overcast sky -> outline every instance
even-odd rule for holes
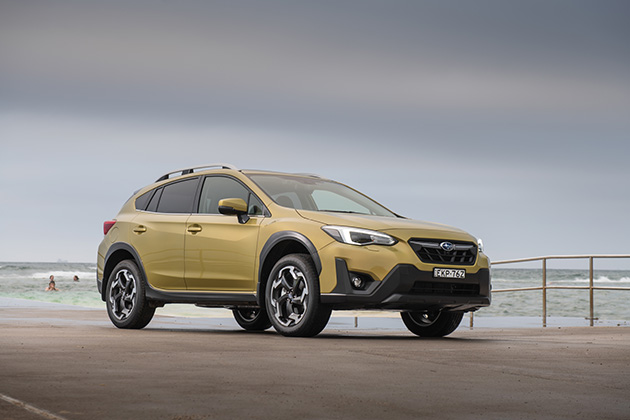
[[[495,260],[553,254],[630,253],[630,163],[630,3],[626,1],[391,1],[342,0],[326,1],[60,1],[0,0],[0,261],[95,261],[104,221],[113,218],[130,194],[170,170],[212,162],[230,162],[239,167],[318,173],[353,186],[404,216],[458,226],[484,239],[488,255]]]

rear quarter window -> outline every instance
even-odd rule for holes
[[[155,192],[155,190],[151,190],[143,194],[137,198],[136,198],[135,202],[135,206],[136,210],[146,210],[149,201]]]
[[[163,188],[159,188],[155,193],[151,199],[146,209],[146,211],[152,212],[156,212],[159,201],[163,190]]]

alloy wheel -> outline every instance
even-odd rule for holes
[[[118,271],[114,280],[110,284],[109,302],[112,314],[119,320],[122,321],[128,318],[133,311],[136,300],[137,293],[136,288],[136,282],[132,273],[128,269],[123,269]]]
[[[278,322],[285,327],[289,327],[298,324],[302,320],[308,309],[309,286],[303,273],[296,267],[292,265],[288,265],[279,270],[277,277],[272,281],[271,290],[270,302],[273,309],[273,315]]]

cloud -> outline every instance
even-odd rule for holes
[[[485,1],[475,6],[430,4],[362,2],[360,8],[354,2],[300,6],[286,2],[266,2],[265,7],[251,2],[183,3],[181,8],[144,2],[102,4],[30,2],[7,6],[0,30],[4,60],[2,78],[6,103],[47,103],[101,112],[122,107],[127,112],[145,113],[214,114],[228,118],[268,118],[288,112],[326,117],[336,113],[358,114],[367,118],[416,118],[420,114],[484,115],[513,112],[537,118],[550,112],[572,116],[597,115],[610,119],[624,116],[614,110],[630,106],[628,49],[613,13],[619,7],[614,1],[598,7],[564,8],[533,2],[524,7]],[[607,25],[607,32],[596,25]]]
[[[630,122],[630,31],[626,22],[630,6],[624,1],[523,2],[485,1],[426,2],[406,1],[192,1],[169,3],[142,0],[97,2],[67,0],[51,1],[0,2],[0,168],[2,195],[15,205],[4,208],[3,233],[26,222],[53,236],[62,234],[48,220],[64,220],[79,244],[99,239],[84,233],[113,215],[132,191],[171,169],[213,161],[227,161],[245,167],[319,173],[349,183],[406,215],[456,224],[484,235],[487,243],[518,247],[504,257],[544,253],[536,238],[564,237],[577,247],[585,241],[575,230],[586,221],[597,224],[599,232],[589,234],[588,245],[617,235],[629,199],[619,192],[627,190]],[[14,240],[0,254],[28,256],[30,246]],[[64,259],[92,259],[82,248]]]

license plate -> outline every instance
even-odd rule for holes
[[[438,268],[434,268],[433,275],[436,278],[443,278],[464,279],[466,272],[464,269],[456,269]]]

